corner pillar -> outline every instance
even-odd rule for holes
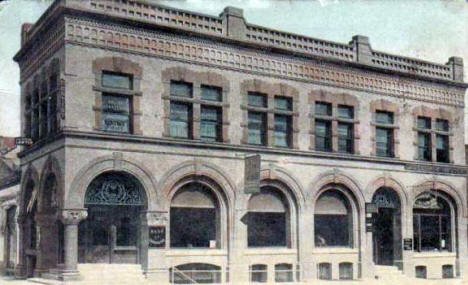
[[[58,252],[58,245],[57,218],[55,215],[37,214],[35,218],[39,231],[38,249],[37,256],[37,262],[35,272],[35,276],[40,276],[41,273],[46,272],[50,269],[56,267],[58,258],[57,254]]]
[[[64,237],[65,261],[64,268],[61,270],[59,278],[62,280],[77,280],[81,279],[79,274],[78,267],[78,226],[79,222],[87,217],[87,209],[67,209],[66,210],[62,210],[61,219],[64,225]]]

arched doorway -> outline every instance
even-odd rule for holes
[[[400,265],[398,264],[402,259],[402,246],[401,223],[401,207],[400,200],[397,193],[390,188],[382,187],[375,192],[372,202],[378,207],[378,213],[374,214],[373,248],[373,257],[375,265]]]
[[[141,215],[146,206],[146,197],[142,186],[138,180],[133,176],[123,172],[106,172],[96,177],[88,186],[85,197],[85,207],[88,211],[87,219],[81,222],[79,229],[79,263],[140,263],[141,229]]]

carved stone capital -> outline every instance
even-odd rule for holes
[[[151,212],[147,212],[146,215],[147,221],[149,226],[166,226],[168,221],[168,212],[164,211],[157,211],[159,212],[154,211]]]
[[[72,224],[77,225],[81,220],[86,219],[87,215],[88,214],[86,209],[63,209],[61,213],[61,217],[60,217],[62,221],[65,225],[68,225]]]

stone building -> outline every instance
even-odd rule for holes
[[[17,226],[16,222],[17,208],[16,200],[20,191],[20,185],[19,187],[20,178],[19,161],[16,156],[16,151],[15,138],[11,137],[0,137],[0,149],[2,152],[0,155],[0,272],[4,274],[13,274],[17,256]]]
[[[138,1],[125,0],[93,1],[55,1],[36,23],[23,25],[21,50],[14,56],[21,69],[22,133],[36,142],[21,151],[21,192],[18,199],[18,256],[15,273],[21,277],[38,276],[63,279],[80,279],[101,267],[93,264],[113,264],[108,274],[116,277],[125,264],[137,264],[146,278],[163,283],[202,282],[244,284],[250,282],[311,282],[317,279],[375,279],[391,274],[421,278],[460,278],[468,276],[466,177],[464,135],[464,104],[463,59],[452,56],[445,65],[372,50],[368,37],[355,35],[349,43],[337,43],[274,30],[247,22],[240,8],[228,7],[218,16],[206,15]],[[256,173],[257,155],[261,156],[260,171]]]

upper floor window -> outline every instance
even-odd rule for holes
[[[315,102],[315,149],[321,151],[328,151],[326,152],[336,151],[346,153],[354,153],[354,107],[346,105],[332,105],[331,103],[321,102]],[[335,131],[338,136],[337,145],[334,146],[332,135]],[[336,120],[336,125],[332,122]]]
[[[213,142],[223,140],[222,135],[223,120],[222,95],[222,89],[216,86],[200,85],[200,95],[199,100],[195,100],[193,83],[178,81],[170,81],[170,103],[169,132],[170,136],[178,138],[184,138],[191,139],[196,137],[201,140]],[[199,111],[199,123],[194,120],[195,112]]]
[[[432,159],[431,131],[430,133],[431,127],[431,119],[427,117],[418,117],[417,121],[418,137],[418,159],[420,160],[431,161]]]
[[[255,92],[249,92],[247,97],[248,119],[248,143],[258,145],[268,145],[268,131],[267,124],[269,118],[268,113],[273,113],[272,118],[274,126],[273,134],[273,145],[277,147],[291,147],[292,143],[292,109],[293,107],[292,98],[281,96],[275,96],[273,102],[274,106],[268,106],[268,95],[266,94]]]
[[[376,155],[384,157],[394,157],[394,132],[393,130],[394,116],[393,112],[381,111],[376,111],[375,116],[375,127]]]
[[[124,133],[131,133],[132,98],[130,96],[116,92],[108,93],[102,93],[102,95],[101,129],[105,131]],[[132,89],[132,77],[131,75],[106,72],[102,72],[101,83],[102,87],[121,89]]]

